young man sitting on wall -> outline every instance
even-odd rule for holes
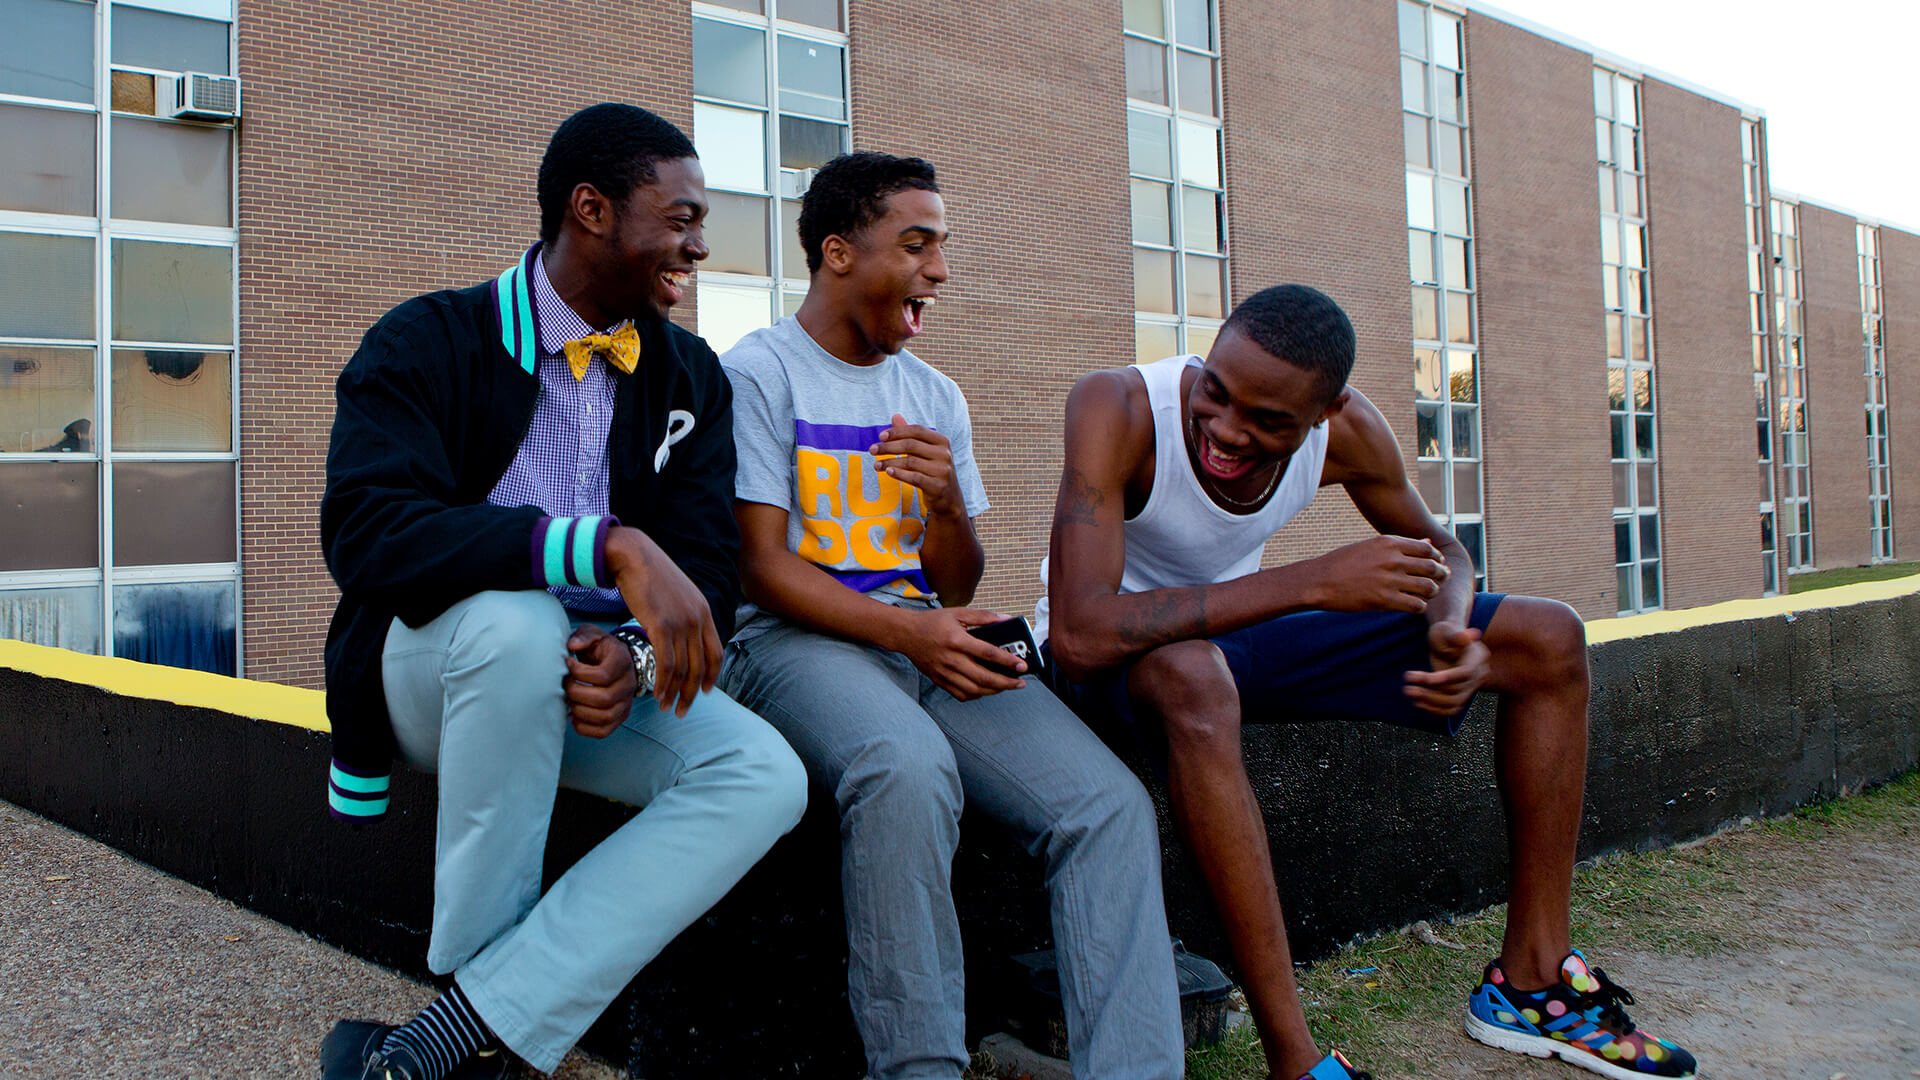
[[[439,775],[430,970],[453,977],[446,993],[404,1026],[343,1020],[321,1045],[326,1080],[428,1080],[503,1076],[507,1049],[549,1072],[639,969],[723,895],[801,816],[805,773],[778,733],[713,687],[737,599],[730,388],[711,349],[666,319],[704,247],[704,177],[691,142],[667,121],[634,106],[603,104],[578,112],[555,132],[539,169],[541,239],[494,283],[415,297],[380,319],[340,376],[321,521],[324,553],[343,594],[327,642],[328,709],[336,739],[331,801],[336,815],[364,821],[383,813],[391,757]],[[557,784],[643,808],[540,894],[543,855]]]
[[[850,954],[849,995],[873,1080],[958,1079],[967,1064],[962,949],[950,883],[962,803],[1006,825],[1044,858],[1074,1075],[1092,1080],[1173,1080],[1183,1074],[1182,1032],[1173,959],[1162,904],[1156,823],[1148,795],[1127,768],[1046,689],[1018,677],[1025,666],[967,630],[1002,617],[966,608],[985,567],[972,519],[986,509],[965,399],[954,382],[906,350],[947,276],[947,226],[933,166],[922,160],[861,152],[824,165],[805,194],[798,226],[812,281],[798,315],[748,335],[722,358],[735,390],[743,588],[751,604],[729,649],[721,684],[785,734],[840,814],[843,895]]]
[[[1568,900],[1583,800],[1588,682],[1583,626],[1574,611],[1553,600],[1474,593],[1470,556],[1433,516],[1407,479],[1400,445],[1375,405],[1347,385],[1355,339],[1348,317],[1325,294],[1299,285],[1260,291],[1233,311],[1207,358],[1182,357],[1084,376],[1067,400],[1064,465],[1038,622],[1070,695],[1089,718],[1137,724],[1148,746],[1163,749],[1171,803],[1221,915],[1274,1078],[1340,1080],[1356,1075],[1337,1054],[1321,1056],[1301,1011],[1264,824],[1241,758],[1241,726],[1313,714],[1375,719],[1451,736],[1480,688],[1499,691],[1495,769],[1508,820],[1511,898],[1503,947],[1470,997],[1465,1022],[1471,1036],[1494,1047],[1563,1060],[1614,1078],[1693,1076],[1689,1052],[1637,1029],[1621,1007],[1633,999],[1570,946]],[[1297,564],[1260,569],[1263,545],[1326,485],[1340,485],[1379,536]]]

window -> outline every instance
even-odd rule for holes
[[[1219,54],[1216,14],[1212,0],[1127,0],[1123,5],[1137,356],[1143,362],[1184,353],[1206,354],[1228,312],[1227,253],[1224,202]]]
[[[1883,302],[1878,227],[1857,223],[1856,231],[1861,301],[1864,361],[1867,388],[1865,408],[1870,504],[1869,532],[1871,561],[1892,561],[1894,548],[1890,457],[1887,427],[1887,390],[1885,346],[1883,334]]]
[[[712,254],[699,268],[696,298],[699,330],[716,351],[724,352],[743,336],[797,310],[810,278],[798,237],[799,200],[812,171],[849,148],[847,40],[841,0],[727,0],[693,5],[694,137],[705,171],[711,208],[705,236]]]
[[[0,637],[230,674],[240,671],[234,132],[230,126],[171,121],[154,115],[165,81],[185,70],[225,74],[232,70],[232,6],[219,0],[147,0],[140,6],[80,0],[0,0],[0,19],[10,30],[0,49],[0,487],[22,511],[0,518]]]
[[[1614,505],[1613,520],[1618,611],[1625,615],[1662,607],[1661,545],[1651,264],[1646,206],[1640,81],[1603,67],[1594,69],[1595,130],[1601,218],[1603,306],[1607,356]]]
[[[1777,407],[1780,487],[1777,500],[1786,565],[1789,573],[1813,568],[1814,531],[1807,412],[1802,285],[1798,204],[1773,198],[1769,205],[1774,257],[1774,339],[1776,343]]]
[[[1763,122],[1755,118],[1742,119],[1742,143],[1746,217],[1750,331],[1756,418],[1759,487],[1758,502],[1760,543],[1763,566],[1763,595],[1776,595],[1779,585],[1779,564],[1776,540],[1778,524],[1775,502],[1773,414],[1771,380],[1767,257],[1769,237],[1766,218],[1765,141]]]
[[[1476,589],[1486,588],[1487,570],[1481,441],[1470,144],[1466,104],[1462,19],[1416,0],[1401,0],[1398,10],[1408,215],[1408,245],[1412,299],[1418,487],[1425,502],[1467,548],[1474,564]]]

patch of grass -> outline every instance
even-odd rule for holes
[[[1859,829],[1892,825],[1920,825],[1920,771],[1912,772],[1855,796],[1839,798],[1799,809],[1791,816],[1766,824],[1764,828],[1798,838],[1815,838],[1831,830]]]
[[[1920,562],[1902,562],[1859,567],[1839,568],[1791,575],[1788,582],[1791,594],[1797,595],[1808,591],[1864,582],[1885,580],[1920,573]]]

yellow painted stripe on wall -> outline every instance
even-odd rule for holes
[[[1591,621],[1587,625],[1587,640],[1594,643],[1680,630],[1716,623],[1782,616],[1792,613],[1895,598],[1920,591],[1920,574],[1904,577],[1815,590],[1805,593],[1753,599],[1742,599],[1694,608]]]
[[[165,701],[328,733],[323,692],[93,655],[0,639],[0,667],[100,688],[116,694]],[[1762,599],[1745,599],[1689,609],[1588,622],[1587,641],[1595,643],[1668,632],[1717,623],[1781,616],[1791,613],[1894,598],[1920,591],[1920,574],[1906,577]]]
[[[89,654],[0,639],[0,666],[49,678],[97,687],[119,695],[165,701],[329,733],[322,692]]]

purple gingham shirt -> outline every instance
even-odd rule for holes
[[[533,260],[532,288],[538,339],[536,370],[541,390],[531,425],[511,464],[487,499],[490,504],[505,506],[534,505],[551,517],[575,517],[609,513],[609,475],[607,443],[615,398],[615,379],[604,358],[595,356],[582,380],[574,379],[563,353],[564,342],[600,331],[590,326],[558,296],[547,275],[542,256]],[[617,589],[560,585],[549,589],[571,611],[626,614],[627,608]]]

